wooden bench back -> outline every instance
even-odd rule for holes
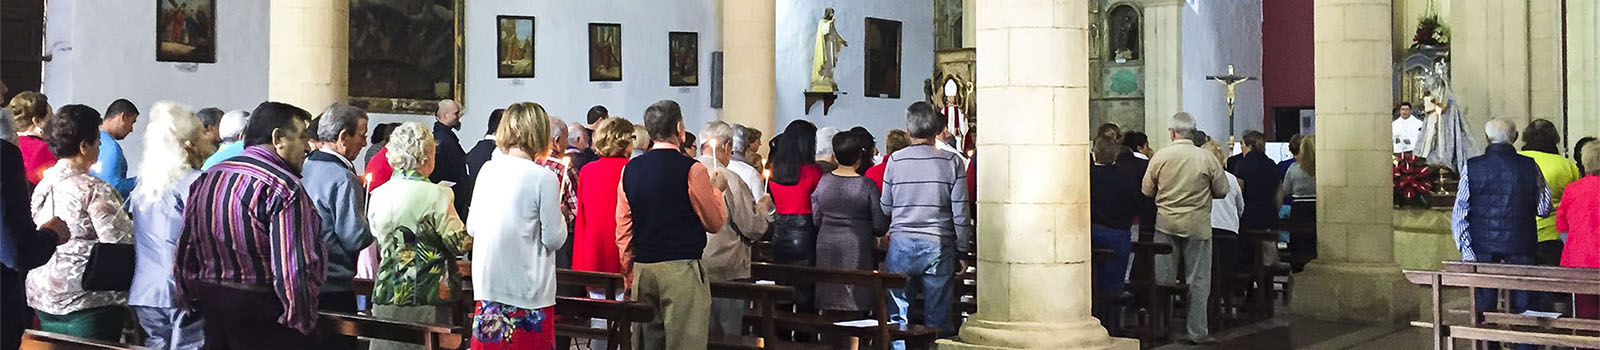
[[[800,282],[833,283],[868,287],[872,289],[874,306],[873,313],[880,326],[875,327],[877,336],[876,343],[886,347],[892,339],[888,315],[888,289],[905,288],[909,281],[906,275],[876,271],[869,271],[849,269],[831,269],[806,266],[785,265],[764,263],[753,263],[751,271],[753,278],[758,279],[775,281],[779,283],[794,284]]]
[[[1574,331],[1589,331],[1600,330],[1600,321],[1573,319],[1550,319],[1477,309],[1475,305],[1470,313],[1471,325],[1445,325],[1442,287],[1486,288],[1585,294],[1600,294],[1600,270],[1576,268],[1497,264],[1446,261],[1444,271],[1426,271],[1408,270],[1402,271],[1409,282],[1431,287],[1433,322],[1432,326],[1436,349],[1448,349],[1453,338],[1459,338],[1485,341],[1585,348],[1600,348],[1600,337],[1584,335],[1562,334]],[[1554,329],[1557,332],[1541,332],[1526,327]],[[1518,326],[1512,329],[1491,328],[1494,324],[1504,327]]]
[[[466,349],[470,344],[467,327],[461,326],[454,326],[412,322],[404,322],[351,313],[327,312],[319,312],[318,329],[325,334],[334,334],[370,338],[422,345],[426,349]]]
[[[557,269],[557,284],[561,286],[570,286],[590,288],[601,290],[605,293],[607,299],[615,299],[623,293],[623,276],[615,273],[592,272],[567,269]]]
[[[20,350],[143,350],[148,349],[142,346],[108,342],[37,330],[27,330],[21,340]]]

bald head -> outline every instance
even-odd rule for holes
[[[459,128],[461,124],[461,106],[456,102],[449,99],[438,101],[438,108],[436,112],[436,117],[439,122],[453,128]]]
[[[1513,144],[1517,139],[1517,133],[1512,122],[1503,118],[1494,118],[1485,124],[1485,132],[1488,139],[1491,144]]]

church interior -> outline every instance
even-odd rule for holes
[[[463,149],[496,132],[486,122],[490,113],[522,101],[538,102],[553,117],[582,124],[593,105],[640,125],[655,101],[676,100],[690,134],[716,120],[760,131],[759,150],[797,120],[838,131],[859,127],[879,136],[907,127],[908,105],[927,103],[946,119],[952,150],[971,165],[973,246],[954,273],[951,334],[909,326],[925,316],[914,310],[904,323],[888,323],[886,293],[908,287],[907,275],[884,271],[884,245],[872,270],[793,269],[770,263],[772,242],[752,242],[750,281],[710,283],[712,297],[748,299],[742,332],[711,340],[709,348],[1162,349],[1467,349],[1498,342],[1542,345],[1547,349],[1600,348],[1600,327],[1584,294],[1600,294],[1600,271],[1560,261],[1521,264],[1462,258],[1465,214],[1466,168],[1500,142],[1493,125],[1507,123],[1515,146],[1528,150],[1515,134],[1547,124],[1556,130],[1553,154],[1581,168],[1584,139],[1600,135],[1600,2],[1585,0],[682,0],[649,1],[355,0],[0,0],[0,79],[5,102],[27,91],[47,95],[52,105],[82,104],[97,107],[124,98],[146,111],[159,101],[245,112],[265,101],[282,102],[317,113],[339,101],[365,110],[372,125],[407,122],[433,124],[444,99],[460,109],[459,141]],[[1258,153],[1287,169],[1302,149],[1316,149],[1307,218],[1294,219],[1278,173],[1267,191],[1223,161],[1245,193],[1275,194],[1269,227],[1241,228],[1236,214],[1230,236],[1208,239],[1211,269],[1196,284],[1186,236],[1177,243],[1158,230],[1167,220],[1140,221],[1115,250],[1098,244],[1091,173],[1105,161],[1093,155],[1108,123],[1118,146],[1136,131],[1155,157],[1169,147],[1205,146],[1185,133],[1198,130],[1235,158]],[[322,315],[320,333],[411,343],[431,349],[467,349],[472,333],[471,299],[454,325],[407,324],[360,314]],[[598,323],[557,323],[556,333],[574,350],[623,345],[637,317],[638,302],[561,296],[555,313]],[[856,324],[795,306],[795,299],[816,282],[862,284],[879,299]],[[117,341],[90,340],[29,329],[23,349],[139,349],[147,335],[131,317]],[[560,270],[560,284],[616,289],[623,276]],[[119,141],[132,169],[142,164],[145,124],[135,124],[133,135]],[[1566,251],[1600,248],[1579,233],[1561,222]],[[1521,307],[1522,293],[1492,288],[1524,288],[1549,295],[1537,306]],[[1567,181],[1540,185],[1556,211]],[[1094,288],[1109,273],[1122,288],[1109,292]],[[1486,292],[1497,298],[1489,306],[1473,298]]]

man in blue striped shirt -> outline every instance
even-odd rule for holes
[[[973,231],[965,174],[966,165],[958,154],[938,149],[935,144],[940,136],[946,134],[947,117],[938,113],[927,102],[916,102],[907,109],[907,122],[912,145],[893,153],[886,163],[880,204],[890,219],[890,245],[886,260],[888,272],[906,274],[910,279],[907,289],[891,290],[890,321],[906,324],[909,306],[908,288],[913,293],[920,289],[925,298],[923,308],[926,324],[939,328],[941,337],[954,335],[956,330],[949,313],[952,303],[954,274],[966,268],[956,258],[971,250],[969,242]],[[904,349],[903,342],[895,342],[895,349]]]

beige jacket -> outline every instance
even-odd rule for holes
[[[1143,180],[1142,191],[1145,196],[1154,198],[1157,208],[1156,230],[1174,236],[1203,240],[1211,238],[1211,200],[1225,198],[1230,187],[1220,161],[1210,152],[1195,146],[1191,140],[1178,140],[1159,151],[1152,157]]]
[[[737,174],[725,167],[717,167],[711,172],[720,172],[725,181],[717,182],[727,209],[727,219],[717,234],[707,234],[707,241],[702,258],[702,265],[709,281],[725,281],[751,277],[751,245],[747,243],[759,240],[768,228],[767,214],[758,209],[750,189]]]

